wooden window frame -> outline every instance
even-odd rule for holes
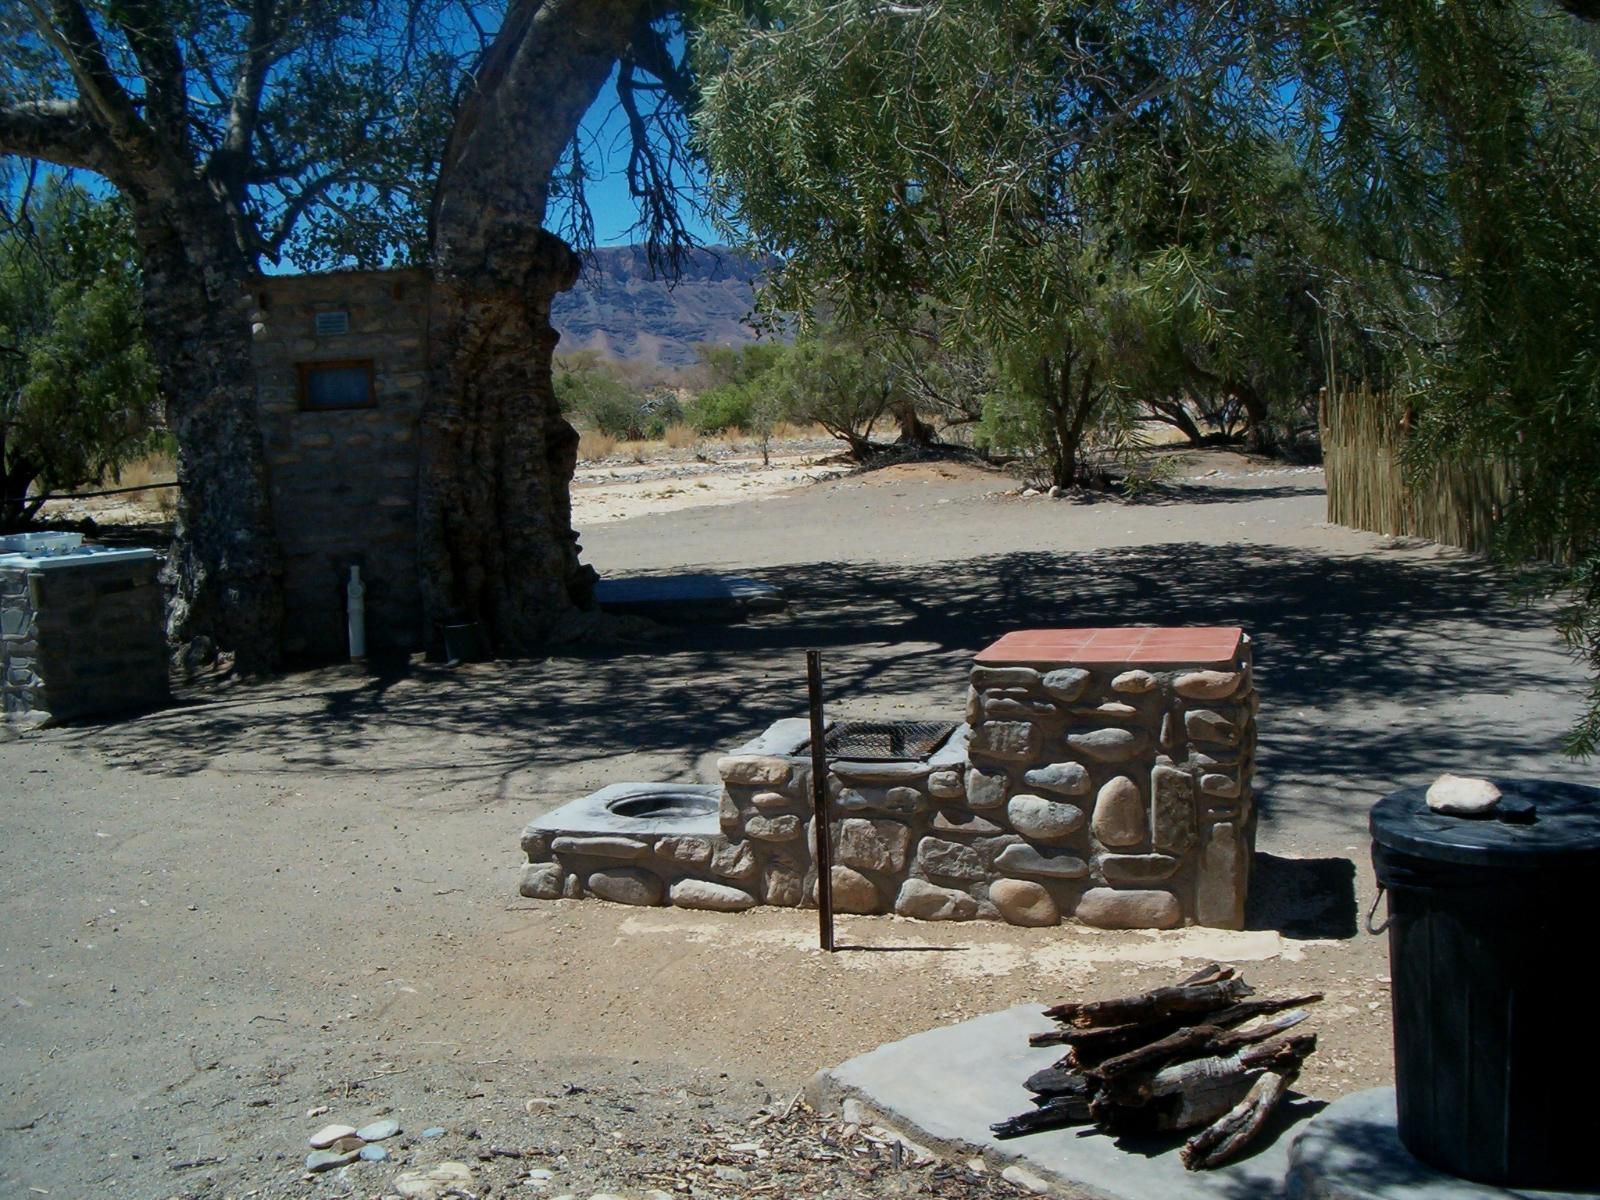
[[[377,407],[375,359],[369,358],[349,358],[296,362],[298,408],[303,412],[333,412],[359,410]],[[364,369],[367,375],[367,396],[364,402],[354,404],[326,405],[314,405],[309,402],[310,378],[313,372],[321,370],[347,370]]]

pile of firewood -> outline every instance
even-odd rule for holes
[[[1321,1000],[1320,994],[1260,1000],[1233,968],[1213,964],[1179,984],[1120,999],[1058,1005],[1045,1011],[1061,1028],[1030,1037],[1032,1046],[1065,1045],[1062,1059],[1027,1079],[1036,1109],[991,1126],[997,1137],[1008,1138],[1066,1126],[1091,1124],[1112,1135],[1199,1131],[1182,1146],[1181,1159],[1191,1171],[1231,1161],[1257,1135],[1317,1045],[1314,1033],[1287,1034],[1308,1017],[1303,1006]]]

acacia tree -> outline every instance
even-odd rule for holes
[[[1147,5],[1058,0],[1029,6],[778,2],[751,13],[732,3],[706,23],[697,63],[703,74],[699,130],[720,199],[759,251],[775,254],[784,268],[763,303],[804,313],[824,298],[846,323],[869,326],[919,304],[941,316],[943,341],[993,354],[1004,378],[990,432],[1014,417],[1012,433],[1040,432],[1054,483],[1078,483],[1082,441],[1117,398],[1107,316],[1118,281],[1137,275],[1150,238],[1124,198],[1154,177],[1174,196],[1187,197],[1231,141],[1257,138],[1285,106],[1279,88],[1292,39],[1265,10],[1233,4]],[[1239,221],[1250,197],[1219,188],[1204,217],[1211,231]]]
[[[50,178],[28,220],[0,230],[0,530],[20,527],[35,518],[47,492],[98,481],[157,444],[159,417],[154,371],[143,337],[135,256],[126,215],[114,200],[96,200],[70,184]]]
[[[446,115],[437,98],[451,94],[451,58],[408,37],[411,27],[355,0],[197,0],[181,5],[140,0],[20,0],[0,8],[0,151],[94,172],[117,189],[130,214],[140,258],[148,335],[178,453],[177,532],[169,567],[175,591],[168,629],[176,640],[205,639],[233,651],[242,672],[266,671],[276,663],[281,616],[280,565],[268,511],[250,355],[251,309],[246,283],[262,261],[291,253],[304,264],[354,245],[373,259],[404,249],[421,228],[413,214],[416,191],[429,177]]]
[[[549,297],[574,281],[578,263],[567,244],[542,228],[552,195],[580,200],[586,170],[576,136],[582,115],[620,61],[618,91],[635,145],[627,170],[655,262],[669,267],[688,240],[677,212],[682,105],[689,95],[656,22],[672,6],[650,0],[514,0],[496,32],[478,24],[483,10],[442,0],[366,3],[362,0],[23,0],[0,9],[0,150],[96,172],[118,189],[132,216],[143,271],[146,319],[179,457],[180,496],[168,630],[175,640],[215,639],[246,673],[275,665],[281,612],[278,551],[271,533],[251,370],[248,281],[262,259],[366,265],[430,254],[436,273],[432,384],[424,421],[420,545],[425,604],[432,619],[482,619],[501,649],[517,650],[568,630],[586,603],[590,575],[578,565],[567,494],[577,440],[558,413],[550,384]],[[462,54],[479,34],[487,50],[458,90]],[[588,230],[580,202],[566,231],[580,241]]]

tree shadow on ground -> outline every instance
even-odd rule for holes
[[[551,804],[571,797],[541,791],[540,779],[565,766],[645,752],[671,763],[670,780],[697,778],[701,755],[739,745],[775,720],[805,711],[805,649],[823,650],[827,702],[850,715],[961,715],[972,654],[1007,631],[1030,627],[1150,624],[1243,626],[1254,638],[1261,711],[1262,820],[1314,817],[1377,781],[1414,778],[1440,761],[1493,760],[1508,742],[1506,725],[1491,712],[1444,711],[1447,698],[1502,685],[1568,692],[1579,675],[1554,646],[1544,614],[1511,604],[1489,568],[1465,558],[1336,554],[1285,546],[1169,544],[1072,554],[1014,553],[919,564],[816,562],[764,573],[790,595],[789,611],[743,624],[671,628],[650,642],[584,647],[542,660],[447,667],[418,663],[367,678],[348,667],[292,676],[261,688],[240,688],[126,723],[79,727],[73,735],[97,745],[113,762],[160,774],[188,774],[222,762],[231,770],[349,772],[378,777],[447,767],[454,787],[478,788],[483,802],[533,798]],[[1554,753],[1563,722],[1552,718],[1545,729],[1518,729],[1519,749]],[[1379,701],[1407,712],[1406,721],[1368,721],[1364,708]]]

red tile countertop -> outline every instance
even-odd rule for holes
[[[982,665],[1026,664],[1145,665],[1225,666],[1234,662],[1243,633],[1240,627],[1116,627],[1019,630],[1005,635],[978,653],[975,660]]]

